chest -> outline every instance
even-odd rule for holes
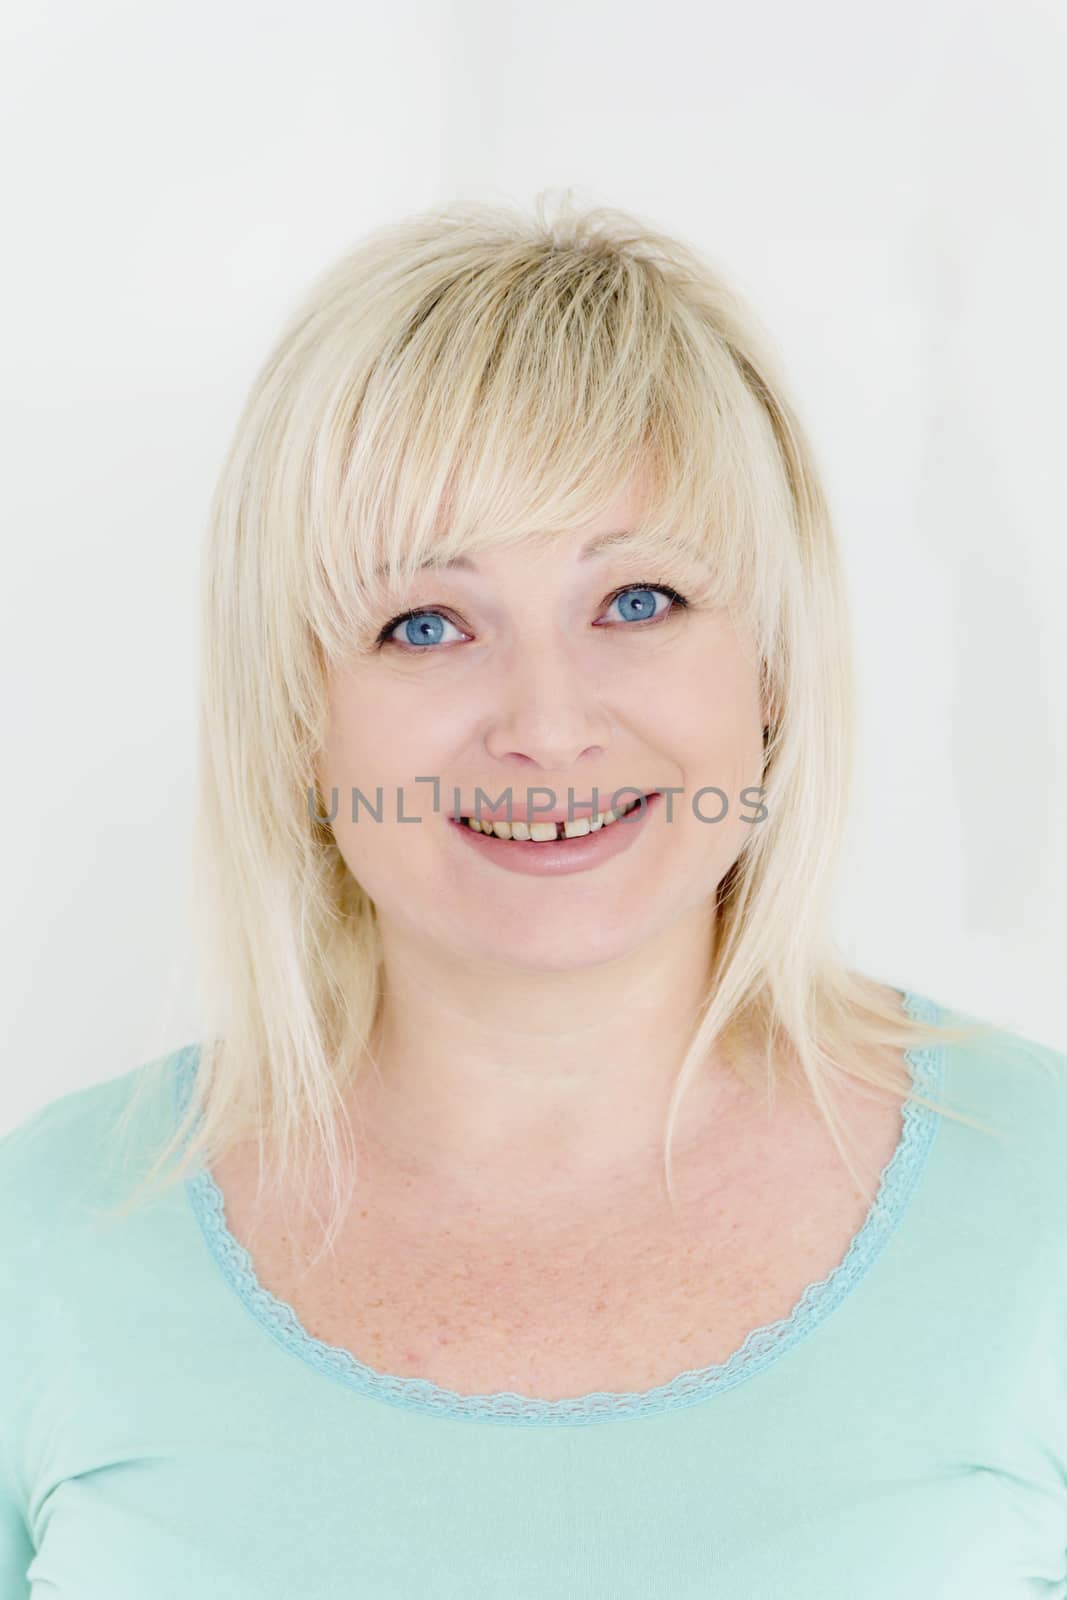
[[[271,1228],[269,1216],[252,1218],[250,1171],[230,1157],[213,1174],[224,1196],[228,1229],[250,1252],[260,1284],[291,1307],[306,1333],[384,1374],[422,1378],[462,1394],[519,1393],[553,1400],[597,1391],[632,1392],[658,1387],[681,1373],[725,1362],[753,1330],[789,1316],[806,1288],[837,1268],[867,1217],[871,1199],[857,1190],[821,1124],[809,1119],[747,1130],[744,1149],[718,1161],[713,1146],[683,1176],[677,1217],[657,1189],[620,1192],[596,1205],[582,1204],[565,1217],[535,1212],[502,1228],[489,1202],[461,1210],[431,1195],[392,1194],[387,1173],[374,1172],[367,1199],[355,1207],[333,1252],[313,1260],[318,1243]],[[899,1144],[902,1122],[897,1103],[867,1102],[850,1121],[870,1196]]]

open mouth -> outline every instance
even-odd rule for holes
[[[614,826],[640,808],[645,808],[656,792],[652,791],[616,809],[606,809],[591,816],[583,816],[557,822],[535,819],[528,821],[519,820],[494,822],[474,817],[451,819],[456,825],[501,839],[529,843],[547,843],[586,836]]]

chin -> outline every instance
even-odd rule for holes
[[[486,959],[525,971],[552,973],[586,969],[630,954],[641,942],[632,926],[624,926],[615,920],[586,927],[579,918],[571,917],[564,926],[511,925],[501,929],[498,937],[489,936],[483,923],[463,952],[465,960]]]

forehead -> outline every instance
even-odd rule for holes
[[[641,515],[647,505],[647,486],[643,472],[639,468],[596,513],[589,514],[582,522],[558,527],[530,525],[516,537],[512,530],[499,543],[488,530],[484,540],[475,536],[466,552],[455,548],[456,541],[452,542],[453,555],[449,553],[449,531],[446,523],[441,526],[439,543],[432,541],[429,548],[424,543],[421,562],[406,569],[410,572],[461,572],[477,574],[481,561],[481,551],[492,552],[520,544],[548,557],[564,555],[573,550],[579,563],[588,564],[613,555],[621,555],[634,546],[642,544],[647,548],[648,538],[639,531]],[[389,562],[375,567],[375,576],[389,580]]]
[[[614,553],[621,553],[636,542],[637,536],[633,529],[621,528],[607,531],[585,540],[578,552],[577,560],[584,563]],[[431,557],[419,564],[418,570],[436,570],[477,572],[478,564],[476,557],[459,555],[448,559]],[[565,539],[567,535],[554,535],[555,540]]]

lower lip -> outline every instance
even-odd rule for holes
[[[539,842],[507,840],[472,829],[467,823],[448,819],[448,824],[468,846],[489,862],[509,871],[526,875],[555,876],[590,870],[631,847],[644,830],[650,815],[658,806],[661,797],[658,793],[650,796],[630,814],[593,832],[573,838]]]

